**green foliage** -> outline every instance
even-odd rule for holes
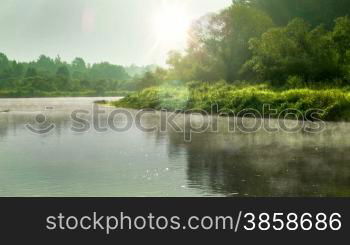
[[[274,90],[265,85],[261,85],[257,86],[247,85],[243,87],[238,87],[234,85],[229,85],[222,82],[212,84],[191,82],[188,86],[174,87],[168,86],[149,88],[137,93],[132,94],[112,104],[117,107],[126,107],[133,108],[177,110],[203,110],[210,113],[213,105],[217,105],[221,113],[236,114],[247,108],[256,110],[263,116],[277,117],[281,112],[283,116],[287,114],[288,109],[297,109],[307,117],[309,109],[316,109],[325,111],[322,114],[318,115],[320,119],[327,120],[350,120],[350,94],[346,91],[338,89],[325,89],[321,90],[311,89],[292,89],[280,91]],[[263,110],[265,104],[271,105],[271,109],[277,110],[277,114],[269,114]]]
[[[320,24],[324,24],[328,27],[331,27],[333,24],[333,20],[338,17],[345,16],[350,14],[350,1],[346,0],[233,0],[234,3],[243,3],[249,6],[257,8],[267,13],[273,20],[277,24],[281,26],[285,25],[293,19],[296,18],[302,18],[314,26],[318,26]]]
[[[290,76],[287,81],[286,84],[287,82],[287,87],[291,89],[296,88],[303,88],[305,87],[304,82],[304,80],[299,76]]]
[[[187,90],[182,87],[155,87],[153,88],[148,88],[140,92],[132,94],[128,96],[124,99],[119,102],[115,102],[113,105],[121,107],[142,108],[166,109],[173,110],[179,110],[187,108],[187,103],[189,94]]]
[[[168,64],[170,65],[173,78],[186,81],[194,80],[209,81],[214,81],[222,79],[232,82],[240,78],[239,72],[241,65],[252,55],[248,48],[248,42],[250,38],[259,36],[273,25],[271,18],[259,10],[242,5],[234,5],[218,14],[211,14],[203,17],[194,23],[190,31],[189,45],[185,55],[178,52],[171,52],[168,59]]]
[[[88,75],[94,80],[103,79],[107,80],[109,79],[113,79],[124,80],[129,79],[129,75],[126,72],[122,66],[113,65],[108,63],[109,62],[105,62],[98,64],[94,64],[91,68]]]
[[[217,105],[222,113],[235,114],[248,108],[253,109],[264,116],[288,115],[288,110],[295,109],[310,118],[310,109],[322,110],[318,117],[324,120],[350,120],[350,20],[347,16],[336,19],[332,28],[333,19],[349,12],[349,2],[339,0],[336,4],[329,0],[254,0],[250,1],[238,0],[233,5],[217,14],[206,15],[195,22],[191,29],[188,47],[185,53],[173,51],[168,56],[169,69],[161,76],[149,73],[139,80],[142,85],[138,89],[147,88],[140,92],[132,94],[113,104],[118,107],[147,108],[174,110],[204,110],[210,113],[213,105]],[[265,104],[276,110],[277,114],[269,114],[263,110]],[[170,81],[181,81],[175,86],[169,86]],[[321,10],[318,8],[326,6],[330,8]]]
[[[209,14],[197,20],[191,28],[187,49],[185,53],[174,51],[170,52],[168,59],[169,68],[168,80],[212,82],[222,80],[235,84],[237,80],[266,81],[271,81],[274,86],[283,87],[297,86],[291,84],[290,77],[299,77],[300,81],[297,87],[309,85],[314,82],[336,83],[340,86],[349,84],[350,72],[350,18],[341,16],[350,13],[350,1],[337,0],[335,5],[334,0],[235,0],[233,5],[219,13]],[[275,27],[275,23],[286,26]],[[335,17],[339,17],[334,22]]]
[[[138,94],[132,95],[119,103],[137,108],[141,107],[164,108],[207,108],[214,100],[227,109],[238,109],[268,101],[284,108],[289,105],[298,108],[307,108],[315,106],[317,95],[324,99],[320,107],[328,110],[326,117],[333,118],[336,111],[343,111],[347,106],[345,93],[346,87],[350,87],[350,18],[345,16],[350,13],[350,0],[234,0],[233,5],[219,12],[206,15],[194,22],[189,32],[188,45],[185,52],[171,51],[168,57],[168,69],[159,68],[153,65],[144,67],[131,66],[126,68],[106,62],[89,65],[81,58],[75,58],[71,63],[63,62],[59,56],[53,59],[44,55],[32,62],[18,62],[9,60],[5,54],[0,53],[0,93],[18,96],[27,96],[46,93],[56,94],[65,91],[83,94],[108,95],[110,91],[143,91]]]
[[[129,76],[134,78],[138,77],[142,77],[146,72],[153,72],[159,67],[156,65],[138,66],[137,66],[133,64],[133,65],[126,67],[124,67],[125,71],[127,72]]]
[[[345,63],[350,64],[350,19],[347,15],[347,17],[343,17],[336,19],[336,23],[332,33],[332,40],[334,41],[334,45],[339,54],[342,63]]]
[[[29,67],[26,72],[26,73],[25,77],[28,78],[32,77],[36,77],[38,74],[35,68],[33,68]]]
[[[130,76],[126,72],[122,66],[113,65],[106,62],[97,64],[89,65],[81,58],[75,58],[71,64],[62,61],[59,56],[53,59],[44,55],[40,56],[37,61],[25,63],[20,63],[16,61],[10,61],[5,54],[0,53],[0,88],[3,92],[0,94],[11,96],[37,96],[45,94],[48,96],[51,94],[79,94],[106,95],[110,93],[116,94],[112,91],[120,91],[133,90],[137,89],[136,81],[130,80]]]
[[[256,74],[258,79],[269,80],[274,81],[278,85],[282,85],[291,76],[300,76],[305,82],[323,81],[339,79],[344,79],[349,66],[346,54],[350,52],[350,33],[346,31],[350,30],[350,22],[348,17],[336,19],[336,24],[332,32],[328,32],[321,26],[311,29],[309,25],[304,21],[300,19],[296,19],[291,22],[285,27],[271,29],[263,34],[261,38],[257,38],[250,40],[250,48],[254,55],[244,66],[245,71],[250,70]]]

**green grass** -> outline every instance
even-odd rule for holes
[[[236,114],[241,111],[248,108],[256,110],[265,117],[269,114],[263,111],[263,107],[266,103],[271,106],[271,109],[275,109],[278,113],[287,114],[286,109],[296,109],[308,116],[308,110],[313,109],[323,110],[323,113],[317,116],[321,119],[329,121],[350,121],[350,92],[340,89],[311,89],[307,88],[301,89],[275,90],[265,85],[255,86],[250,85],[244,86],[235,86],[222,83],[213,84],[203,83],[194,83],[186,86],[176,87],[166,86],[149,88],[137,93],[132,93],[121,100],[113,103],[114,106],[138,109],[153,109],[180,110],[184,111],[189,109],[211,111],[212,105],[217,104],[220,111],[232,114]],[[273,114],[269,116],[277,116]]]

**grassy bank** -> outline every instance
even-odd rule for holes
[[[108,91],[101,93],[97,93],[97,92],[93,90],[81,91],[54,91],[50,92],[42,91],[36,91],[16,90],[0,90],[0,98],[17,98],[44,97],[90,97],[105,96],[109,97],[120,96],[126,96],[132,93],[129,91]]]
[[[262,115],[266,117],[270,114],[262,109],[266,103],[271,106],[271,109],[275,109],[278,113],[287,114],[286,109],[297,109],[307,116],[311,109],[318,109],[324,111],[319,115],[317,115],[318,118],[329,121],[350,121],[350,93],[343,89],[312,89],[308,88],[300,89],[276,90],[264,85],[258,86],[234,86],[221,83],[217,84],[198,84],[194,83],[187,86],[175,87],[155,87],[146,89],[140,92],[131,94],[119,101],[113,102],[113,106],[139,109],[150,108],[160,110],[160,109],[175,110],[187,110],[191,109],[200,110],[211,111],[212,105],[217,104],[220,110],[228,113],[235,114],[247,108],[256,110]]]

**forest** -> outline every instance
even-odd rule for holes
[[[252,108],[262,113],[262,105],[267,103],[273,105],[278,112],[287,114],[286,109],[297,109],[306,113],[310,109],[319,109],[324,112],[318,116],[326,120],[350,120],[350,19],[348,15],[350,11],[350,0],[235,0],[231,6],[218,13],[207,14],[194,22],[189,32],[188,45],[185,52],[175,51],[170,52],[167,61],[169,68],[162,73],[147,74],[155,82],[154,87],[144,90],[137,94],[131,94],[114,105],[137,108],[178,109],[195,109],[208,110],[213,103],[218,104],[221,110],[235,112],[245,108]]]
[[[208,109],[208,105],[214,102],[227,110],[235,111],[241,108],[257,108],[267,102],[276,104],[281,112],[286,108],[293,108],[305,111],[311,108],[317,108],[326,111],[321,117],[328,120],[348,120],[350,116],[350,16],[350,0],[234,0],[231,6],[217,13],[210,13],[194,21],[188,33],[187,48],[183,51],[172,50],[168,56],[166,68],[154,66],[142,67],[124,67],[108,63],[88,64],[81,58],[76,58],[70,63],[62,61],[58,55],[55,59],[42,55],[34,62],[19,62],[8,59],[5,54],[0,54],[0,97],[40,96],[64,96],[71,95],[84,96],[129,95],[114,105],[137,108],[173,108],[178,105],[182,109],[187,108]],[[183,101],[184,94],[187,99]]]
[[[277,86],[287,85],[289,78],[293,81],[298,80],[302,83],[311,83],[316,82],[331,83],[336,82],[346,85],[349,79],[350,43],[350,20],[345,10],[350,11],[350,1],[332,0],[257,0],[253,1],[237,1],[230,7],[217,14],[209,14],[196,21],[191,28],[189,35],[188,47],[185,54],[175,51],[170,53],[168,60],[169,68],[169,78],[185,81],[203,81],[210,82],[224,80],[230,83],[243,80],[254,81],[258,83],[268,81]],[[324,14],[320,8],[327,10]]]
[[[10,60],[5,54],[0,53],[0,97],[21,97],[44,96],[85,96],[124,95],[131,91],[142,89],[142,76],[147,72],[155,70],[156,66],[152,65],[144,67],[140,67],[133,65],[126,67],[111,64],[107,62],[92,64],[88,64],[81,58],[76,58],[70,63],[64,61],[58,56],[54,59],[42,54],[36,61],[28,62],[19,62],[14,60]]]

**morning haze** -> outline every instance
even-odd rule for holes
[[[166,1],[156,0],[131,0],[125,1],[106,0],[102,1],[96,0],[62,0],[58,1],[48,0],[31,0],[27,1],[15,0],[2,0],[0,11],[0,38],[1,52],[6,53],[9,58],[25,61],[36,60],[41,53],[53,57],[60,55],[63,60],[71,61],[76,57],[82,57],[87,61],[91,63],[106,61],[117,64],[126,65],[133,64],[144,65],[153,63],[158,64],[164,64],[167,52],[172,49],[182,49],[186,43],[182,40],[176,43],[163,45],[159,44],[155,46],[157,36],[154,30],[154,14],[161,11],[160,5],[183,5],[186,10],[186,17],[192,20],[208,12],[216,11],[230,5],[231,0],[170,0]]]
[[[163,1],[159,0],[59,0],[1,0],[0,15],[0,197],[203,197],[214,196],[237,197],[350,197],[350,0],[236,0],[232,1],[204,0]],[[142,66],[148,64],[164,64],[167,59],[167,66]],[[187,51],[166,53],[171,49]],[[140,66],[129,66],[132,62]]]

